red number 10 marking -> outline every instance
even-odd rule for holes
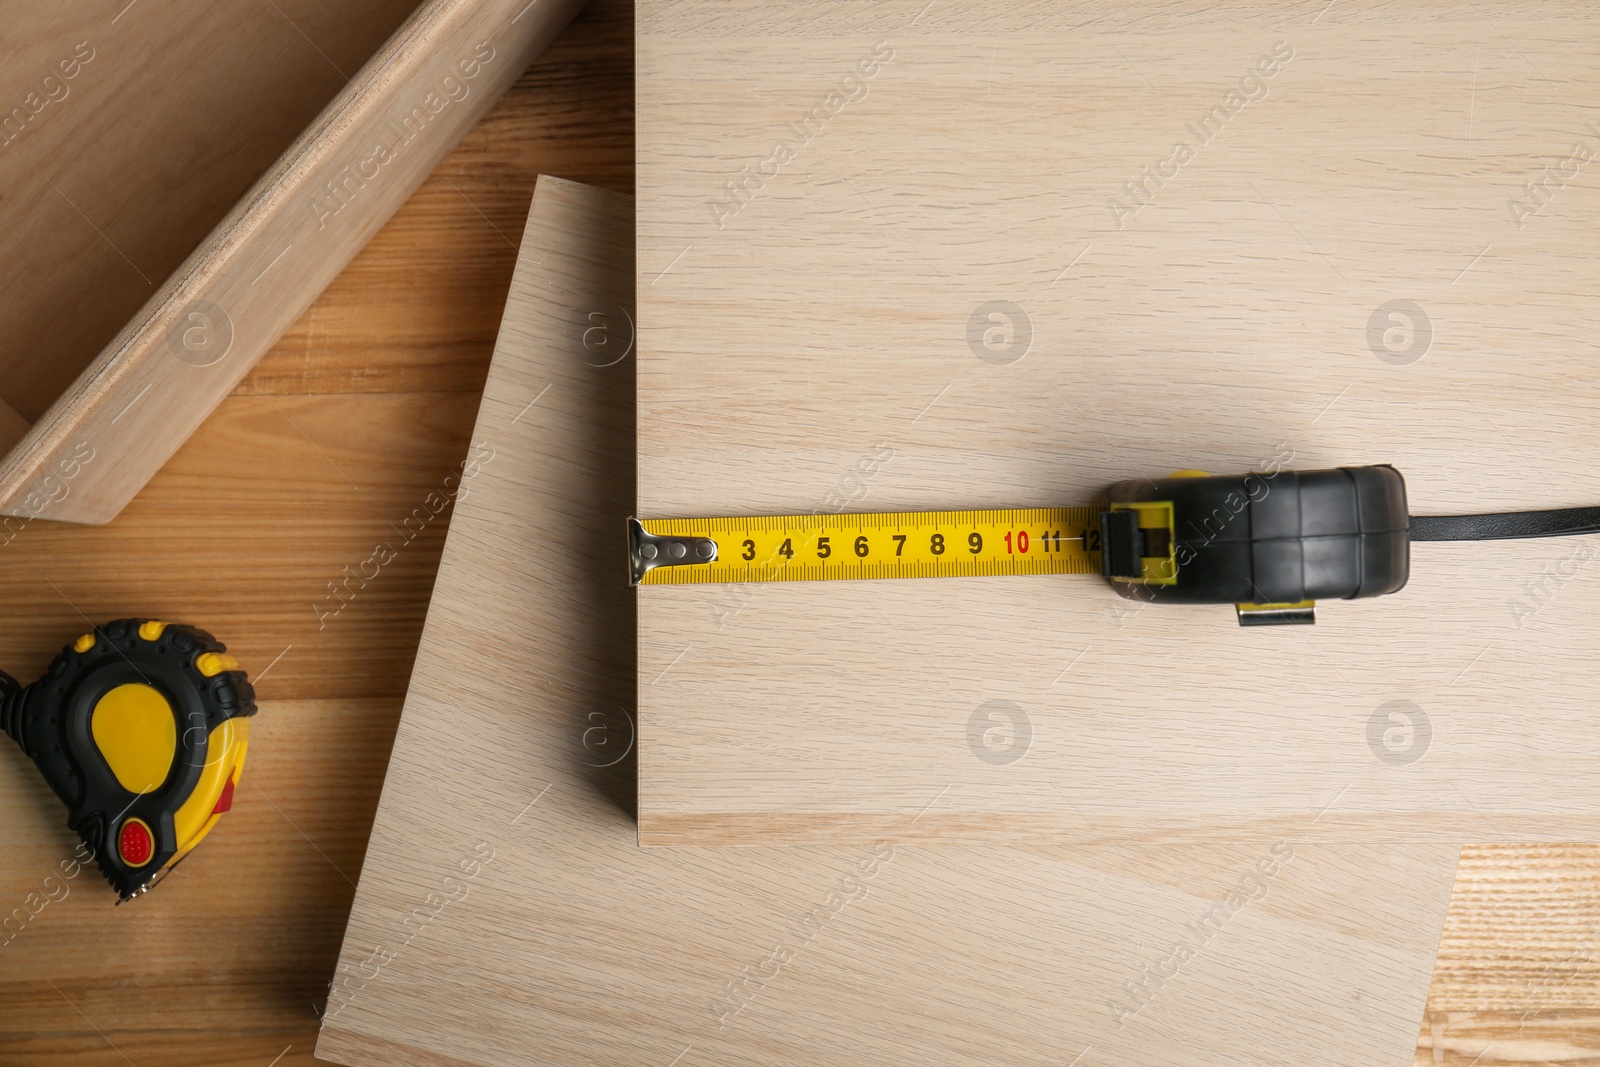
[[[1027,553],[1029,546],[1029,537],[1027,531],[1020,531],[1016,533],[1015,552]],[[1013,553],[1013,533],[1008,531],[1005,536],[1008,554]]]

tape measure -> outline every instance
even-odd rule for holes
[[[1240,625],[1313,624],[1317,599],[1355,599],[1398,592],[1408,582],[1411,541],[1548,536],[1600,532],[1600,508],[1462,516],[1410,516],[1402,475],[1390,465],[1375,465],[1303,472],[1283,471],[1216,477],[1200,471],[1179,471],[1165,478],[1128,480],[1111,485],[1104,505],[1070,508],[629,520],[630,580],[637,585],[962,577],[1046,574],[1100,574],[1125,597],[1173,603],[1234,604]]]
[[[41,679],[25,687],[0,671],[0,726],[34,762],[68,810],[68,825],[92,852],[102,873],[123,900],[144,892],[188,854],[230,809],[249,742],[249,719],[256,711],[253,688],[223,644],[197,628],[145,619],[122,619],[94,629],[64,648]]]
[[[634,579],[637,584],[950,577],[1062,573],[1085,574],[1099,573],[1100,508],[1079,508],[790,516],[634,522]]]

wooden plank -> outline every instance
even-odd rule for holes
[[[575,13],[582,0],[555,0],[534,6],[518,0],[429,0],[409,18],[86,368],[0,463],[0,513],[83,522],[104,522],[112,518],[237,383]],[[70,471],[72,492],[58,491]]]
[[[1431,1008],[1458,1016],[1473,1012],[1503,1010],[1511,1006],[1529,1012],[1582,1008],[1600,999],[1600,922],[1589,903],[1600,889],[1600,844],[1566,844],[1539,847],[1471,846],[1463,850],[1458,887],[1443,937],[1439,968],[1435,971]]]
[[[89,0],[71,5],[10,5],[6,15],[8,62],[0,77],[0,256],[6,270],[7,299],[0,308],[0,330],[9,342],[0,358],[0,393],[31,422],[39,418],[347,82],[417,7],[417,0],[280,0],[274,5],[196,5],[177,0]]]
[[[1569,1011],[1488,1012],[1431,1018],[1414,1060],[1415,1067],[1510,1067],[1516,1065],[1572,1064],[1587,1067],[1596,1061],[1595,1052],[1600,1043],[1593,1014],[1585,1010]]]
[[[640,514],[653,517],[1093,504],[1111,482],[1190,467],[1222,472],[1391,462],[1406,474],[1417,514],[1585,505],[1600,500],[1600,397],[1582,388],[1598,314],[1589,290],[1596,190],[1585,160],[1600,142],[1577,103],[1596,95],[1600,19],[1578,4],[1226,3],[1200,17],[1166,4],[894,3],[859,9],[778,7],[749,0],[640,6]],[[641,592],[641,840],[654,844],[856,841],[1082,841],[1283,834],[1314,839],[1583,840],[1600,834],[1593,622],[1600,607],[1594,543],[1550,541],[1415,545],[1411,583],[1399,596],[1321,606],[1317,626],[1240,631],[1229,609],[1122,601],[1101,580],[1074,576],[741,587],[652,587]]]
[[[632,733],[634,594],[619,579],[614,533],[632,505],[632,200],[546,176],[537,189],[472,445],[486,459],[458,500],[317,1053],[344,1063],[513,1063],[533,1048],[553,1063],[851,1063],[929,1059],[943,1063],[1268,1063],[1288,1044],[1318,1063],[1398,1063],[1411,1051],[1456,853],[1451,847],[1309,846],[1269,839],[1230,847],[1104,848],[640,850],[634,843]]]

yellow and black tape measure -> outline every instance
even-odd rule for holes
[[[69,810],[68,823],[91,851],[102,873],[123,900],[144,892],[191,851],[231,808],[248,746],[250,717],[256,712],[253,686],[222,643],[198,628],[148,619],[121,619],[93,629],[65,647],[42,678],[27,687],[0,671],[0,729],[19,744]]]
[[[1185,470],[1164,478],[1127,480],[1109,487],[1106,504],[1090,507],[647,520],[630,520],[630,577],[635,585],[1100,573],[1125,596],[1179,603],[1236,605],[1241,625],[1312,623],[1315,599],[1350,599],[1398,592],[1409,578],[1410,542],[1551,536],[1600,532],[1600,508],[1462,516],[1410,516],[1402,475],[1387,464],[1304,472],[1282,470],[1221,477]]]
[[[946,577],[1099,572],[1100,508],[1074,508],[783,516],[634,522],[632,552],[636,584],[753,582]]]

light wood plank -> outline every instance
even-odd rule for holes
[[[632,500],[632,200],[546,177],[540,180],[472,444],[487,459],[457,505],[318,1051],[344,1063],[517,1063],[533,1048],[554,1063],[863,1063],[931,1059],[942,1063],[1269,1064],[1290,1041],[1318,1063],[1399,1063],[1412,1047],[1456,853],[1451,847],[1313,846],[1264,839],[1244,845],[1144,851],[1122,848],[639,850],[631,821],[634,594],[621,581],[613,536]]]
[[[661,0],[640,9],[640,514],[653,517],[1090,504],[1114,481],[1194,467],[1220,472],[1391,462],[1406,474],[1417,514],[1582,505],[1600,500],[1600,397],[1585,387],[1595,346],[1593,165],[1574,159],[1535,217],[1508,209],[1548,164],[1600,148],[1583,103],[1599,93],[1600,18],[1580,4],[1224,3],[1199,16],[1164,4],[916,3],[798,9],[742,0],[678,6]],[[1322,604],[1316,628],[1238,629],[1231,609],[1122,601],[1102,580],[1073,576],[740,587],[650,587],[641,592],[641,839],[648,843],[1198,839],[1266,833],[1348,840],[1582,840],[1600,835],[1600,723],[1592,713],[1600,542],[1557,540],[1414,546],[1411,584],[1392,598]],[[1029,347],[989,352],[985,304],[1008,300],[1032,326]],[[1431,337],[1369,327],[1392,299],[1414,300],[1431,320]],[[1179,141],[1196,153],[1152,179],[1135,214],[1118,206]],[[1190,129],[1232,98],[1239,109],[1203,140]],[[1414,342],[1420,359],[1403,366],[1381,358]]]
[[[0,464],[0,512],[81,522],[106,522],[124,505],[238,382],[575,13],[582,0],[555,0],[532,6],[520,0],[429,0],[383,46],[39,420]],[[75,484],[69,496],[55,491],[69,471]]]

